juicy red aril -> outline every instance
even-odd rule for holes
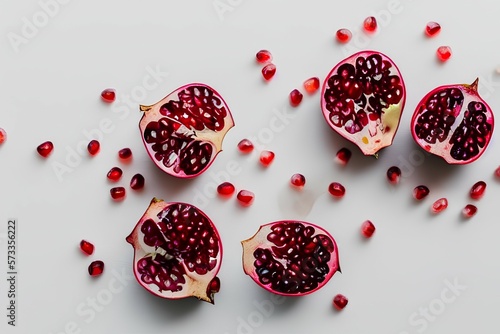
[[[291,106],[296,107],[300,104],[303,98],[303,95],[299,90],[295,89],[290,92],[289,97],[290,102]]]
[[[361,228],[361,232],[364,237],[369,238],[373,235],[376,229],[374,225],[370,220],[366,220],[362,225]]]
[[[450,47],[448,46],[441,46],[437,49],[436,54],[437,56],[440,61],[444,62],[448,60],[451,56],[452,55],[452,51]]]
[[[483,181],[478,181],[478,182],[474,184],[470,190],[469,195],[470,193],[470,198],[475,199],[473,200],[478,200],[483,197],[484,193],[486,189],[486,183]]]
[[[339,198],[343,197],[345,194],[345,187],[341,184],[337,182],[334,182],[330,184],[328,188],[329,193],[334,197]]]
[[[377,22],[375,17],[371,16],[365,19],[363,23],[364,30],[371,33],[372,32],[376,31],[377,27]]]
[[[218,277],[214,277],[214,278],[210,283],[208,289],[211,294],[219,292],[220,290],[221,285],[220,280]]]
[[[430,192],[428,187],[424,185],[418,185],[420,186],[416,186],[413,191],[413,197],[417,200],[421,200],[428,196]]]
[[[344,147],[345,148],[341,148],[336,154],[336,161],[341,164],[344,165],[346,165],[349,161],[352,155],[352,153],[349,149]]]
[[[425,29],[425,32],[427,36],[432,37],[436,35],[436,34],[440,32],[441,28],[440,24],[436,22],[428,22]]]
[[[114,167],[110,169],[110,170],[107,174],[107,178],[112,181],[118,181],[121,177],[123,173],[121,169],[118,167]]]
[[[6,141],[7,137],[7,135],[6,131],[2,128],[0,128],[0,144],[2,144]]]
[[[297,173],[298,174],[293,174],[290,180],[291,184],[296,187],[300,187],[299,188],[304,186],[306,182],[304,175]]]
[[[124,148],[120,150],[119,149],[118,155],[120,159],[125,160],[126,160],[132,157],[132,152],[130,148]]]
[[[498,167],[497,167],[494,173],[494,175],[498,178],[500,178],[500,166]]]
[[[94,140],[90,141],[87,147],[89,154],[93,156],[97,154],[99,152],[100,148],[100,144],[97,140]]]
[[[342,294],[338,294],[334,297],[333,301],[333,305],[337,310],[341,310],[345,308],[348,303],[348,299],[343,295]]]
[[[135,190],[139,190],[144,188],[145,184],[145,179],[143,175],[139,173],[136,173],[131,179],[130,183],[130,187]]]
[[[261,50],[257,52],[256,57],[257,62],[263,64],[272,61],[272,54],[267,50]]]
[[[252,204],[255,196],[253,192],[245,190],[240,190],[237,195],[237,199],[241,205],[246,206],[248,206]]]
[[[306,91],[308,94],[312,94],[316,92],[319,89],[320,85],[320,81],[318,77],[312,77],[303,82],[303,86]]]
[[[37,149],[37,153],[38,151],[39,155],[45,158],[48,157],[53,150],[54,147],[52,142],[50,141],[46,141],[38,146]]]
[[[275,155],[272,151],[262,151],[260,155],[259,160],[262,165],[266,167],[270,165],[273,162]]]
[[[116,95],[115,90],[113,89],[106,89],[102,91],[101,96],[102,100],[107,103],[111,103],[115,101]]]
[[[448,206],[448,202],[446,198],[441,198],[437,200],[432,204],[431,211],[434,213],[439,213],[445,210]]]
[[[235,192],[235,188],[233,184],[229,182],[224,182],[220,184],[219,184],[217,188],[217,191],[219,195],[224,196],[230,196]]]
[[[94,245],[91,243],[85,240],[81,240],[80,244],[80,248],[85,254],[89,255],[93,254],[94,250]]]
[[[104,269],[104,265],[103,261],[97,260],[91,263],[88,268],[88,271],[91,276],[98,276],[102,274]]]
[[[475,205],[471,204],[467,204],[463,209],[462,211],[462,215],[466,218],[470,218],[476,214],[477,212],[477,208]]]
[[[125,198],[126,192],[124,187],[115,187],[111,189],[110,190],[110,194],[113,200],[121,200]]]
[[[268,81],[273,78],[276,72],[276,67],[275,65],[271,63],[272,64],[268,64],[262,68],[262,72],[263,78],[267,81]]]
[[[400,168],[396,166],[391,166],[387,171],[387,177],[390,183],[395,184],[399,183],[400,178],[401,176],[401,172]]]
[[[347,29],[339,29],[336,33],[336,37],[338,41],[342,43],[346,43],[351,39],[352,35],[351,31]]]
[[[240,151],[241,152],[247,154],[252,152],[254,148],[254,147],[253,143],[249,140],[248,139],[244,139],[240,141],[237,146]]]

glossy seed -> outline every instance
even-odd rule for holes
[[[275,153],[271,151],[262,151],[259,158],[260,163],[265,167],[268,167],[273,161],[275,157]]]
[[[256,62],[264,64],[270,62],[273,58],[271,52],[267,50],[261,50],[257,52],[256,57]]]
[[[345,187],[341,184],[337,182],[333,182],[329,185],[328,189],[329,193],[334,197],[337,198],[342,198],[345,194]]]
[[[303,95],[299,90],[295,89],[291,91],[289,95],[289,100],[292,107],[297,107],[302,102],[303,96]]]
[[[338,42],[343,43],[347,43],[352,37],[352,33],[347,29],[339,29],[336,33],[336,37]]]
[[[361,230],[362,235],[366,238],[371,238],[374,233],[376,229],[374,225],[369,219],[362,223]]]
[[[467,204],[463,209],[462,212],[462,216],[463,214],[464,218],[470,218],[474,216],[477,212],[477,208],[475,205],[471,204]]]
[[[99,151],[100,149],[100,145],[99,141],[95,140],[91,140],[93,141],[90,141],[87,147],[89,154],[92,156],[96,155]]]
[[[263,78],[267,81],[271,80],[274,76],[276,72],[276,67],[274,64],[270,63],[263,67],[261,73],[262,71]]]
[[[483,181],[477,181],[471,188],[469,194],[471,199],[478,200],[482,198],[485,192],[486,188],[486,183]]]
[[[448,200],[445,198],[440,198],[433,203],[431,207],[431,211],[436,214],[441,212],[445,210],[448,206]]]
[[[38,146],[37,149],[37,153],[38,151],[39,155],[45,158],[49,156],[53,150],[54,146],[52,142],[50,141],[46,141]]]
[[[130,183],[130,187],[135,190],[139,190],[144,188],[145,184],[145,179],[143,175],[139,173],[136,173],[131,179]]]
[[[427,186],[423,185],[418,185],[420,186],[416,186],[413,191],[413,197],[417,200],[421,200],[428,196],[430,192],[429,188]]]
[[[333,306],[339,311],[345,308],[348,303],[348,298],[341,294],[338,294],[334,297],[333,302]]]
[[[396,166],[391,166],[387,171],[387,177],[388,181],[392,184],[398,184],[400,180],[401,174],[401,170],[400,168]]]
[[[111,189],[110,190],[110,194],[113,200],[119,201],[124,199],[126,194],[126,191],[124,187],[115,187]]]
[[[445,62],[450,59],[452,55],[452,51],[450,47],[448,46],[441,46],[437,49],[436,53],[437,57],[441,62]]]
[[[115,101],[116,97],[116,93],[114,89],[106,89],[101,92],[101,98],[104,102],[109,103],[111,103]]]
[[[303,86],[305,90],[308,94],[314,94],[320,87],[320,81],[318,77],[312,77],[303,82]]]
[[[235,192],[235,188],[233,184],[229,182],[224,182],[220,184],[219,184],[217,188],[217,191],[219,195],[224,196],[231,196]]]
[[[441,27],[439,23],[430,21],[432,22],[428,22],[425,29],[425,32],[428,37],[432,37],[439,33],[441,29]]]
[[[349,149],[344,147],[345,148],[341,148],[336,154],[336,160],[339,164],[344,165],[346,165],[349,161],[352,155],[352,153]]]
[[[238,202],[243,206],[249,206],[253,203],[255,196],[253,192],[246,190],[242,190],[238,192],[237,197]]]
[[[250,140],[246,139],[242,139],[237,145],[238,148],[240,152],[244,154],[248,154],[252,152],[254,148],[254,146],[252,142]]]
[[[91,263],[88,268],[89,275],[94,276],[98,276],[102,274],[104,270],[104,265],[103,261],[97,260]]]
[[[297,173],[292,175],[290,181],[291,185],[295,186],[296,187],[301,188],[305,185],[306,181],[305,176],[299,173]]]
[[[94,251],[94,245],[91,243],[85,240],[81,240],[80,244],[80,248],[82,252],[83,252],[87,255],[92,255]]]

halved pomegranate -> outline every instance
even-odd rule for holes
[[[174,202],[170,203],[154,198],[148,208],[131,233],[125,240],[134,247],[134,274],[140,285],[153,294],[168,299],[177,299],[191,297],[213,303],[213,280],[219,280],[216,276],[220,268],[222,259],[222,244],[216,228],[210,219],[201,210],[190,204]]]
[[[307,222],[288,220],[274,222],[261,226],[256,234],[249,239],[242,241],[243,251],[243,264],[244,272],[248,275],[259,285],[265,289],[276,294],[287,296],[300,296],[309,294],[323,287],[337,271],[340,271],[338,253],[336,242],[330,234],[320,227]]]
[[[365,155],[376,155],[379,150],[392,144],[395,135],[397,131],[406,100],[406,88],[399,69],[389,57],[377,51],[361,51],[343,60],[336,65],[327,76],[323,84],[321,106],[323,114],[330,127],[342,136],[357,145]]]
[[[490,141],[494,127],[494,117],[491,109],[488,105],[478,94],[478,78],[471,85],[465,84],[448,85],[437,87],[427,94],[418,104],[413,115],[411,123],[411,131],[414,139],[422,148],[431,153],[441,157],[449,164],[465,164],[473,162],[483,154]]]
[[[178,88],[160,101],[151,106],[140,106],[140,110],[144,112],[139,125],[144,144],[150,157],[160,169],[171,175],[181,178],[191,178],[201,174],[208,168],[222,149],[222,142],[228,131],[235,125],[228,106],[220,95],[213,89],[205,84],[193,83]]]

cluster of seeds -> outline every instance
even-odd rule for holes
[[[94,260],[96,261],[92,261],[88,267],[88,271],[90,276],[98,276],[102,274],[104,269],[104,262],[100,260]],[[84,240],[81,240],[80,245],[80,249],[85,255],[89,256],[93,254],[95,248],[93,244],[88,241]]]

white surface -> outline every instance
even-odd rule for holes
[[[0,126],[7,130],[9,139],[0,149],[0,235],[5,232],[8,217],[19,219],[19,246],[18,327],[11,329],[2,310],[1,332],[16,333],[292,333],[317,331],[343,333],[485,333],[497,328],[500,271],[498,263],[500,225],[497,220],[500,188],[492,173],[500,162],[498,135],[494,135],[489,148],[479,161],[469,166],[449,166],[432,156],[408,165],[408,161],[423,156],[410,137],[409,122],[417,101],[432,88],[446,83],[469,83],[481,76],[480,92],[494,109],[500,109],[500,79],[494,70],[499,66],[498,2],[415,1],[401,0],[396,8],[391,1],[222,1],[233,8],[219,16],[212,1],[68,1],[16,54],[7,37],[10,32],[21,34],[24,17],[30,19],[42,9],[36,0],[16,2],[4,0],[0,15],[2,60],[0,64]],[[408,93],[406,107],[394,145],[382,152],[378,160],[365,156],[329,129],[319,109],[319,94],[304,97],[302,105],[290,112],[294,118],[274,133],[272,141],[262,146],[276,152],[275,162],[266,171],[259,167],[257,152],[249,156],[239,156],[235,146],[241,138],[260,135],[273,121],[273,110],[288,109],[288,93],[310,76],[323,78],[349,52],[367,48],[383,51],[397,63],[404,77]],[[131,273],[132,248],[124,240],[154,196],[174,201],[196,202],[215,221],[224,243],[224,258],[220,276],[223,284],[214,306],[194,300],[168,301],[150,295],[134,281],[116,282],[115,273]],[[231,108],[237,126],[227,135],[223,150],[208,172],[193,181],[177,180],[162,174],[147,157],[138,132],[139,103],[152,104],[176,88],[192,81],[206,82],[220,92]],[[318,293],[275,306],[271,316],[261,316],[255,303],[270,302],[272,297],[242,273],[240,241],[252,235],[262,223],[288,218],[305,219],[328,228],[338,242],[342,270]],[[128,187],[129,178],[138,171],[146,177],[147,188],[140,194],[131,192],[122,204],[110,201],[106,172],[118,163],[116,152],[127,145],[133,149],[134,161],[124,168],[122,184]],[[55,162],[65,163],[69,147],[75,149],[79,142],[88,142],[83,131],[96,129],[104,118],[110,118],[114,129],[103,137],[101,154],[92,159],[83,154],[82,161],[59,182],[52,169]],[[216,184],[212,175],[225,170],[231,161],[238,163],[238,173],[230,178],[236,186],[256,192],[255,205],[242,210],[233,199],[208,198],[201,204],[199,192],[212,195]],[[479,213],[466,223],[459,218],[471,185],[482,178],[488,183],[487,195],[478,203]],[[170,73],[141,100],[132,98],[131,106],[124,107],[123,94],[137,93],[151,67]],[[253,56],[261,48],[271,49],[278,72],[271,82],[264,84]],[[301,171],[307,178],[306,208],[288,204],[295,192],[287,186],[290,175]],[[439,301],[447,281],[457,281],[468,288],[447,305]],[[360,30],[364,17],[376,13],[382,26],[376,35],[364,38]],[[397,187],[388,186],[384,174],[390,165],[400,165],[405,176]],[[332,38],[340,27],[352,28],[355,36],[347,51]],[[334,202],[325,189],[331,181],[341,181],[348,189],[344,199]],[[342,169],[333,162],[334,153],[344,145],[354,152],[350,164]],[[106,272],[96,280],[87,276],[87,265],[96,258],[106,261]],[[372,219],[378,230],[369,242],[361,240],[358,229],[364,219]],[[38,158],[34,148],[45,140],[53,140],[56,149],[47,161]],[[433,218],[428,212],[432,201],[446,195],[450,203],[448,210]],[[420,183],[431,187],[431,195],[416,205],[411,198],[412,188]],[[119,99],[112,107],[101,103],[99,96],[102,88],[116,87]],[[445,65],[437,63],[434,52],[439,45],[451,45],[454,55]],[[442,24],[443,30],[435,39],[423,37],[424,24],[432,19]],[[333,311],[330,303],[337,292],[349,297],[349,305],[340,313]],[[97,246],[91,259],[79,253],[78,244],[83,237]],[[91,318],[89,300],[109,296],[113,298]],[[420,307],[437,307],[440,314],[428,321],[418,314]],[[7,303],[3,268],[0,305]],[[3,242],[0,267],[5,268],[5,246]],[[238,328],[242,319],[254,325],[250,328]],[[380,17],[381,11],[390,9],[399,13]]]

